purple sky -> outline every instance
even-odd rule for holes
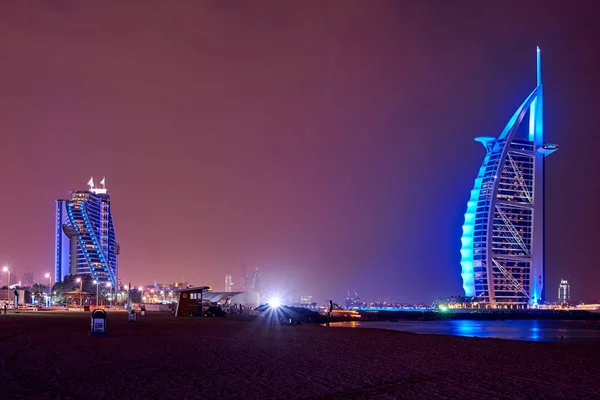
[[[596,1],[337,1],[174,2],[158,1],[30,1],[0,3],[0,180],[3,193],[0,211],[0,259],[19,273],[33,270],[37,275],[53,269],[54,199],[67,197],[70,189],[83,189],[90,176],[107,178],[122,255],[120,261],[121,276],[137,284],[185,279],[222,289],[226,271],[238,278],[241,263],[260,266],[264,284],[275,289],[294,282],[297,293],[341,300],[349,287],[370,300],[429,301],[441,295],[462,294],[459,258],[461,227],[470,189],[485,152],[472,138],[481,135],[497,135],[535,84],[535,45],[543,51],[546,139],[562,147],[547,163],[547,292],[554,300],[560,278],[570,279],[574,299],[600,300],[600,270],[597,259],[598,190],[597,157],[600,82],[599,5]]]

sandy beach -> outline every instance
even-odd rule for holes
[[[417,334],[371,329],[325,328],[317,325],[285,326],[266,324],[262,319],[246,320],[227,318],[176,318],[170,315],[151,313],[134,323],[127,323],[125,313],[109,313],[108,337],[94,338],[89,336],[89,313],[31,313],[0,315],[1,397],[8,399],[382,399],[585,399],[600,398],[600,345],[526,342]]]

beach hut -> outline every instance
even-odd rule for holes
[[[208,286],[200,286],[196,287],[183,289],[177,291],[178,298],[175,316],[179,317],[184,316],[201,316],[203,312],[202,308],[204,291],[212,289]]]
[[[63,294],[67,300],[67,304],[69,304],[69,300],[70,298],[72,302],[74,300],[72,299],[77,299],[77,304],[78,302],[79,307],[82,307],[83,300],[86,296],[90,294],[90,293],[79,290],[73,290],[75,291],[65,292]]]

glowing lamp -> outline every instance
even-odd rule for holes
[[[269,304],[271,307],[275,307],[276,308],[281,306],[281,300],[279,298],[275,297],[274,297],[270,299]]]

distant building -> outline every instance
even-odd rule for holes
[[[300,299],[300,304],[303,305],[311,305],[313,301],[312,300],[312,296],[301,296]]]
[[[560,304],[568,304],[570,300],[571,296],[570,295],[570,286],[567,280],[561,280],[558,290],[558,300]]]
[[[101,283],[109,282],[116,288],[118,271],[117,257],[119,249],[116,239],[111,210],[110,194],[108,194],[105,185],[105,178],[101,182],[102,188],[94,188],[93,177],[88,183],[90,189],[86,191],[72,191],[68,200],[56,200],[55,229],[55,281],[62,281],[68,274],[75,275],[90,274]]]
[[[544,207],[545,157],[557,150],[557,145],[545,143],[543,135],[543,90],[541,70],[541,52],[537,48],[537,85],[516,111],[498,137],[479,137],[475,139],[485,147],[486,154],[470,194],[464,219],[461,253],[461,259],[463,286],[466,297],[476,297],[480,303],[493,308],[525,308],[540,304],[545,298],[544,285],[545,268],[544,232],[545,214]]]
[[[32,286],[34,283],[33,273],[31,272],[25,272],[27,273],[23,273],[21,277],[21,282],[22,286]]]
[[[225,277],[225,292],[232,292],[233,290],[233,284],[232,275],[230,274],[226,274]]]
[[[348,290],[348,292],[347,296],[345,300],[345,305],[347,308],[358,307],[361,305],[360,299],[357,294],[356,290]]]
[[[248,275],[246,266],[243,264],[241,266],[241,275],[239,288],[244,291],[249,291],[250,287],[250,283]]]
[[[252,284],[251,291],[257,292],[260,293],[262,292],[262,287],[260,279],[259,267],[258,266],[254,268],[254,269],[252,277]]]

